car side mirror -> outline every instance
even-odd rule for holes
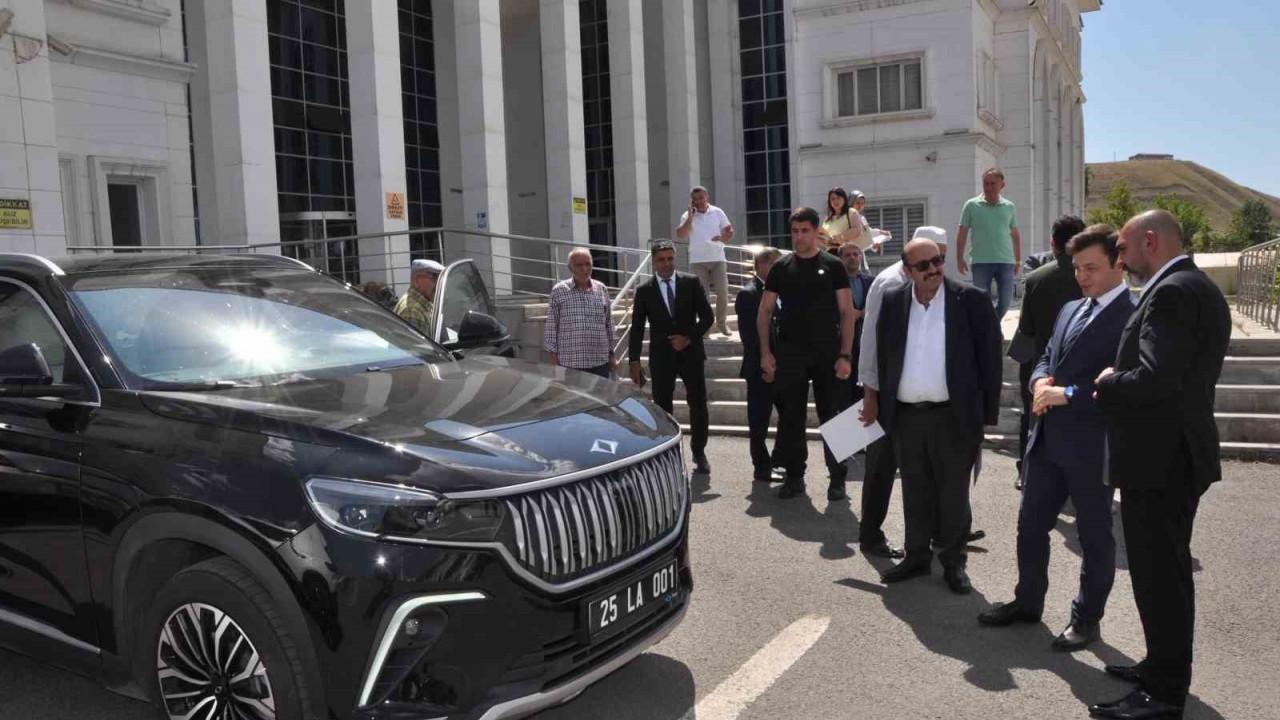
[[[487,314],[475,311],[468,311],[459,326],[456,342],[447,345],[451,348],[465,349],[502,341],[508,337],[508,330],[499,320]]]
[[[80,394],[84,388],[74,385],[54,384],[52,372],[38,345],[31,343],[9,347],[0,352],[0,398],[7,397],[32,398],[41,397],[72,397]]]

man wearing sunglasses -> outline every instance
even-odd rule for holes
[[[895,582],[930,573],[933,554],[929,541],[936,536],[946,583],[953,592],[963,595],[973,591],[965,569],[967,561],[966,544],[970,529],[969,478],[982,443],[984,426],[997,424],[1001,386],[1001,333],[987,293],[944,277],[945,256],[935,241],[918,237],[907,244],[902,261],[910,283],[886,292],[876,328],[878,389],[866,388],[870,402],[864,404],[863,422],[868,425],[879,418],[892,441],[901,467],[906,533],[906,558],[882,575],[882,582]]]

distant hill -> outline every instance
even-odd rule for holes
[[[1150,202],[1158,195],[1174,196],[1194,202],[1204,208],[1214,231],[1222,234],[1229,228],[1232,216],[1245,201],[1256,199],[1268,203],[1276,217],[1280,217],[1280,199],[1237,184],[1221,174],[1190,161],[1171,159],[1148,159],[1106,163],[1092,163],[1087,165],[1088,178],[1086,208],[1091,210],[1102,205],[1104,196],[1119,182],[1123,181],[1131,193],[1140,201]]]

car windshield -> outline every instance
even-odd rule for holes
[[[90,273],[66,278],[65,283],[77,307],[85,315],[131,387],[162,390],[175,384],[196,385],[275,384],[450,359],[445,351],[368,298],[337,281],[302,269],[234,266],[182,268],[121,273]]]

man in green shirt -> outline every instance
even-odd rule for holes
[[[957,240],[957,267],[962,274],[969,274],[969,263],[966,259],[967,244],[972,233],[971,256],[974,286],[990,294],[993,280],[997,287],[996,314],[998,319],[1002,319],[1012,302],[1014,276],[1018,274],[1022,258],[1020,234],[1017,227],[1014,204],[1000,195],[1005,186],[1003,171],[993,167],[983,173],[983,194],[969,200],[964,205]]]
[[[410,289],[396,304],[394,312],[429,338],[433,336],[434,309],[435,288],[438,276],[445,268],[440,263],[430,260],[420,259],[411,261]]]

